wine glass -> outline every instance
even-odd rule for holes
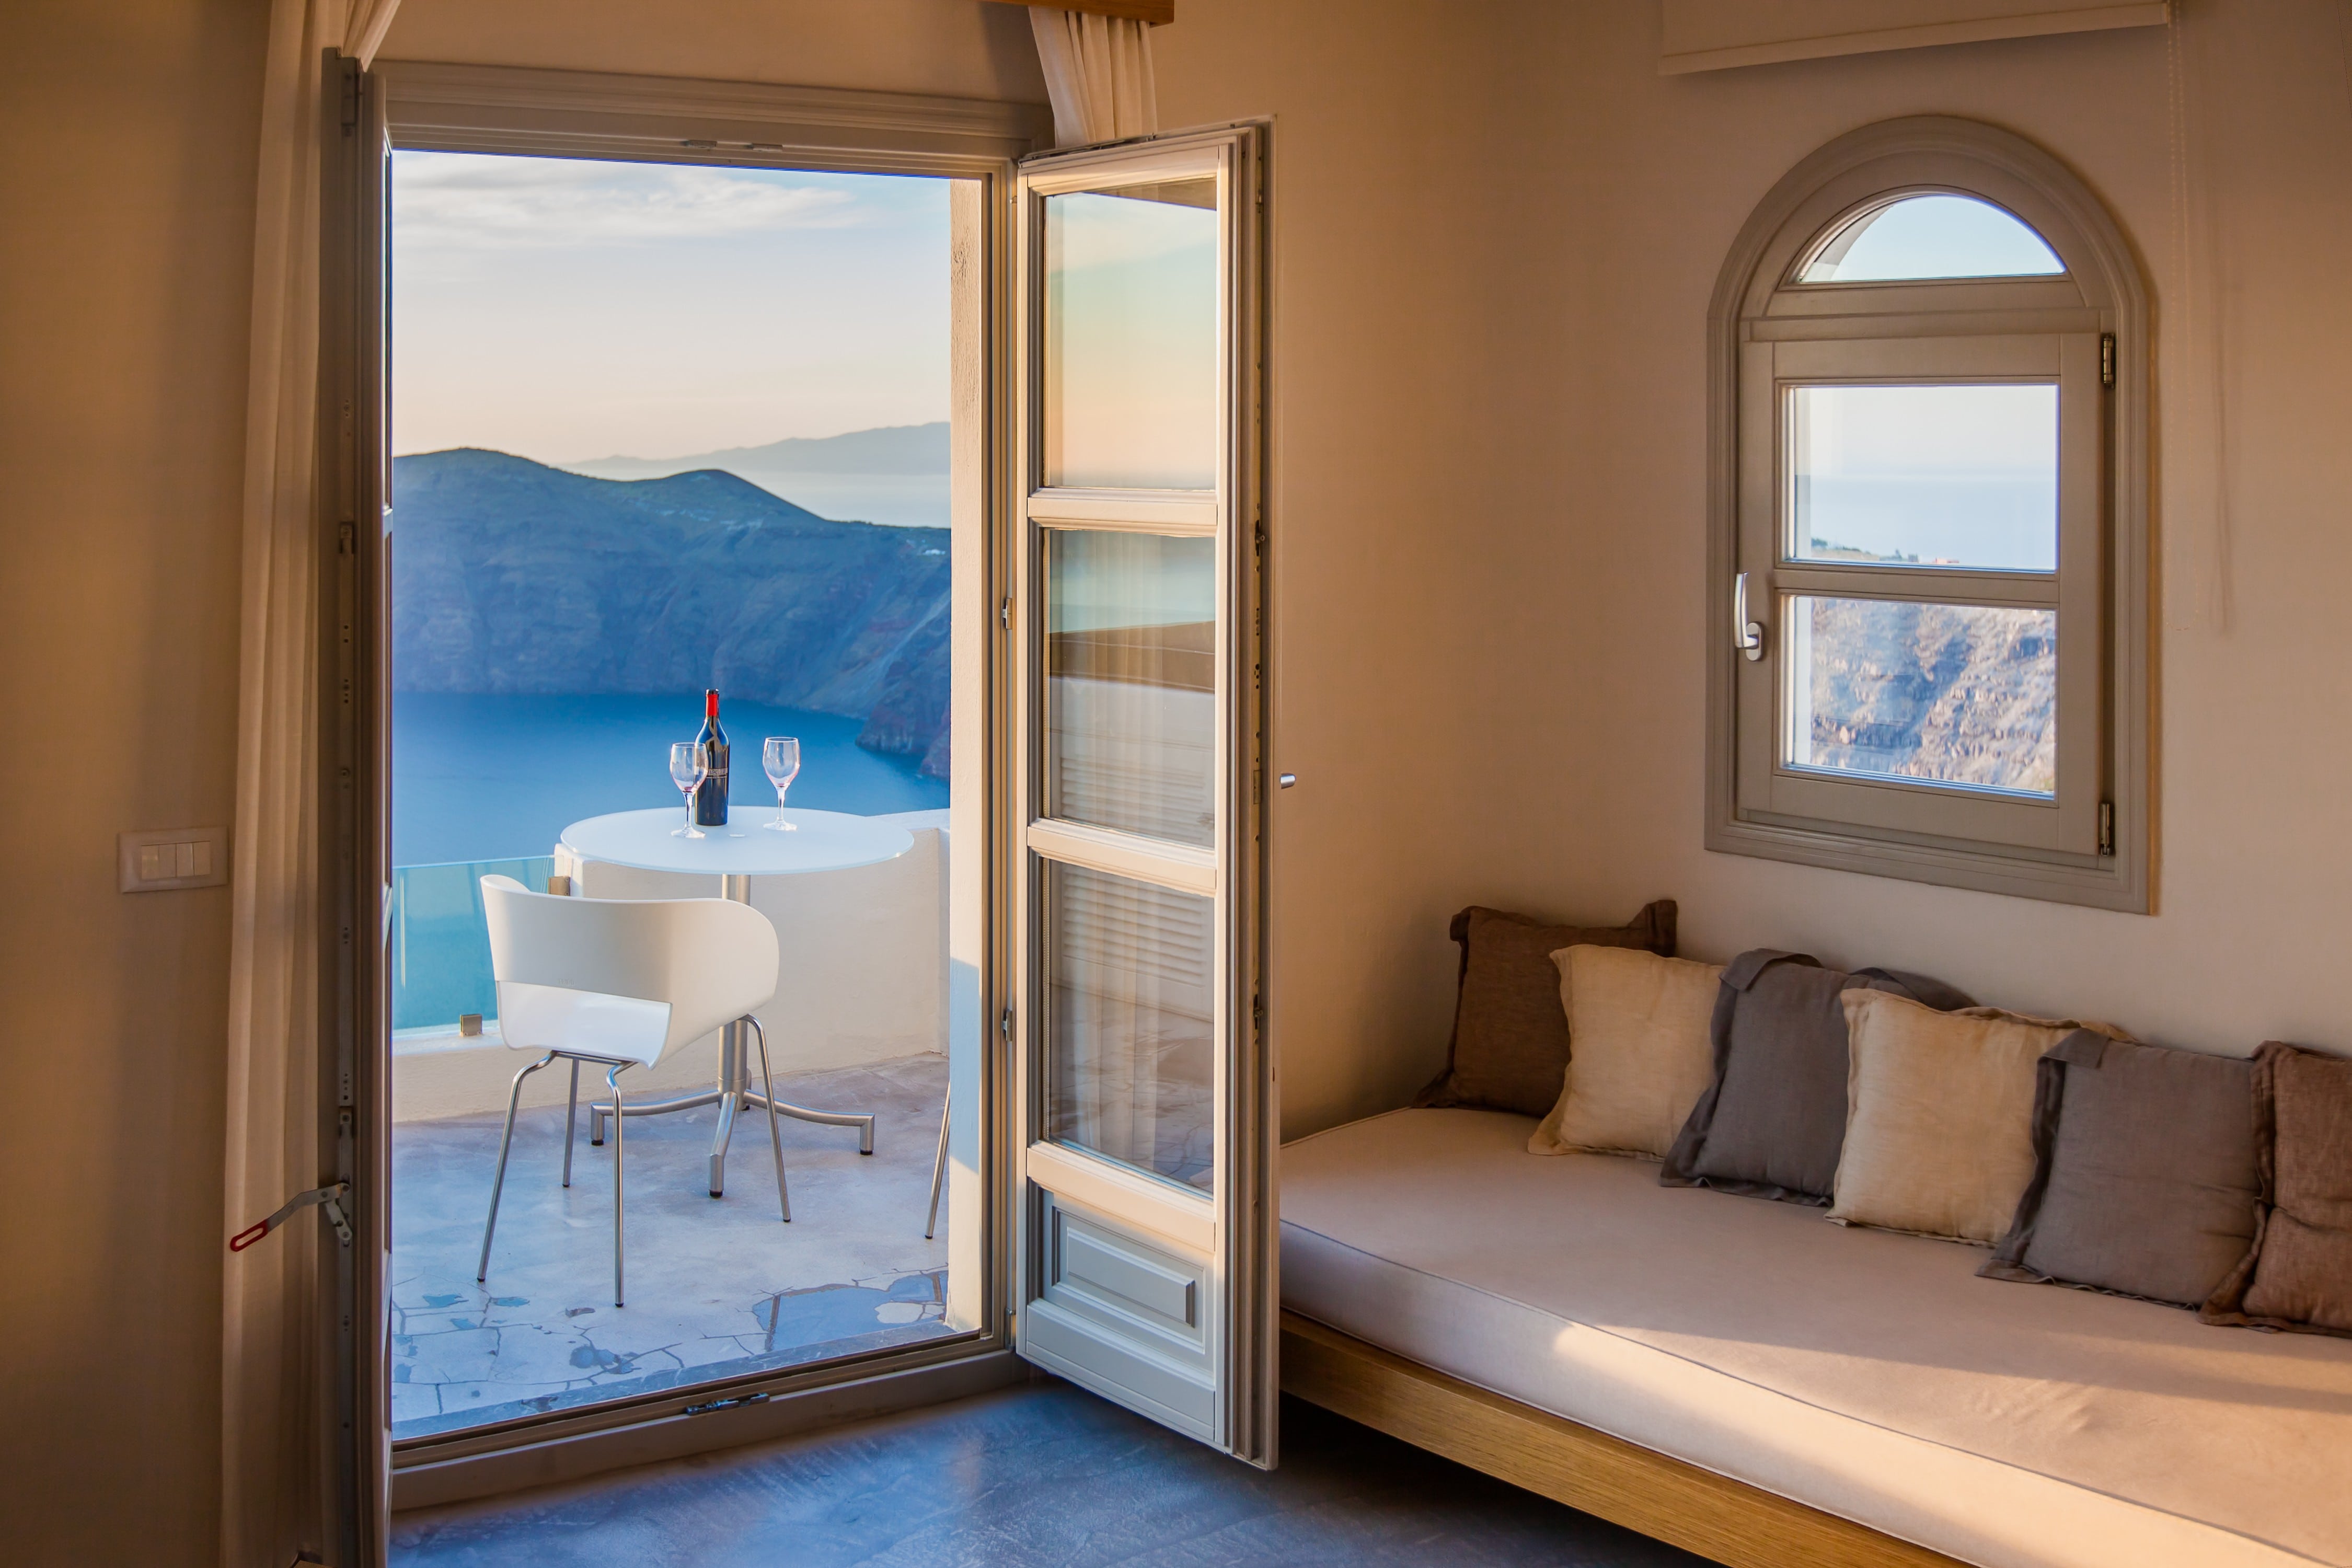
[[[764,771],[777,791],[779,803],[777,816],[768,826],[775,830],[796,831],[796,825],[785,819],[783,813],[786,792],[801,769],[801,749],[799,741],[794,737],[772,736],[765,740],[762,759]]]
[[[702,838],[708,837],[694,826],[695,795],[708,775],[708,762],[701,744],[689,741],[674,743],[670,748],[669,765],[670,776],[685,796],[686,819],[683,826],[674,830],[671,836],[690,838]]]

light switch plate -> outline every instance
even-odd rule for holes
[[[226,830],[224,826],[126,832],[118,837],[119,888],[123,892],[142,892],[225,885],[227,880]]]

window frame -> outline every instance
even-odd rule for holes
[[[1709,548],[1704,626],[1708,675],[1707,848],[1901,879],[2143,913],[2152,908],[2146,292],[2128,243],[2092,193],[2048,153],[2009,133],[1967,121],[1927,116],[1866,127],[1828,144],[1791,171],[1759,205],[1727,257],[1710,310]],[[1785,547],[1787,392],[1794,385],[2007,382],[2057,384],[2060,407],[2058,566],[2046,573],[1803,560]],[[1793,767],[1782,759],[1790,687],[1788,597],[1800,595],[2059,609],[2057,790],[2050,798]],[[2001,207],[2035,230],[2066,265],[2066,273],[1922,280],[1800,282],[1799,269],[1822,239],[1870,209],[1912,195],[1963,195]],[[1732,609],[1740,574],[1748,576],[1747,618],[1764,624],[1763,658],[1750,660],[1738,647]]]

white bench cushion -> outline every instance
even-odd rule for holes
[[[1659,1184],[1654,1163],[1602,1155],[1529,1156],[1530,1119],[1485,1110],[1399,1110],[1288,1144],[1282,1165],[1283,1298],[1292,1310],[1489,1390],[1987,1568],[2352,1564],[2352,1341],[2208,1327],[2186,1311],[2091,1292],[1976,1279],[1982,1248],[1829,1224],[1819,1209]]]

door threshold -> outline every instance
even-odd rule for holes
[[[708,1403],[625,1424],[560,1435],[501,1448],[401,1466],[395,1454],[390,1500],[394,1511],[482,1498],[577,1479],[602,1472],[730,1447],[965,1397],[1027,1379],[1032,1369],[1009,1351],[996,1348],[940,1363],[784,1392],[729,1394],[717,1389]]]

